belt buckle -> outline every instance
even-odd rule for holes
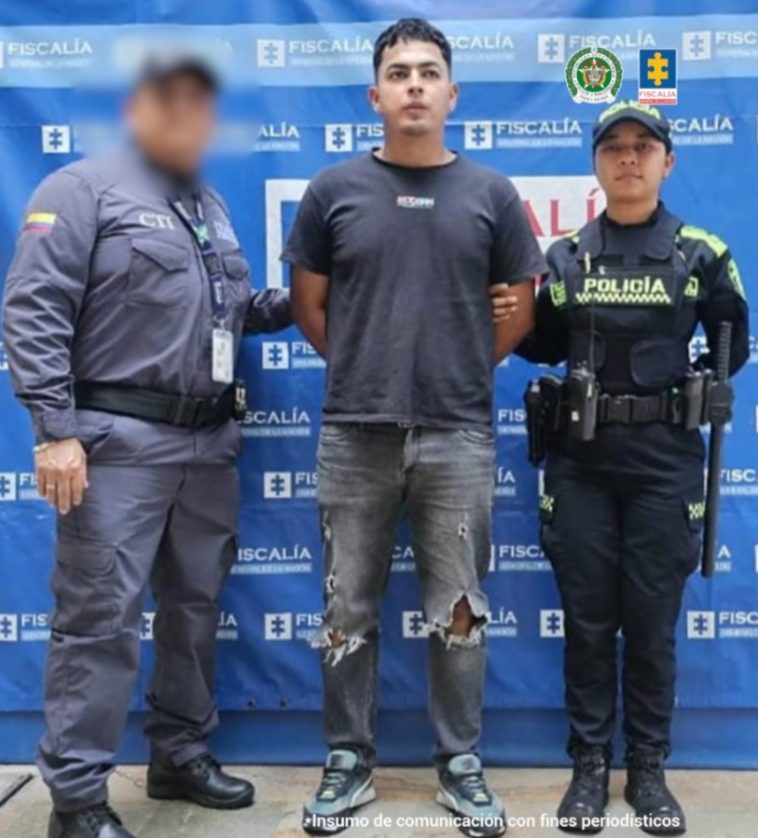
[[[195,426],[203,401],[198,399],[183,396],[179,396],[172,411],[171,419],[171,423],[183,427],[191,428]]]

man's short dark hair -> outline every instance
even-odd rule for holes
[[[421,41],[436,44],[439,48],[450,72],[452,68],[452,54],[450,44],[442,32],[427,21],[419,18],[402,18],[381,33],[375,42],[373,60],[375,75],[378,75],[379,68],[384,50],[393,47],[399,42]]]

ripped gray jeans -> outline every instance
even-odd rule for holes
[[[388,581],[398,520],[403,513],[408,514],[429,639],[429,712],[436,734],[435,763],[440,766],[457,753],[478,753],[486,653],[484,630],[489,603],[479,584],[489,568],[495,452],[491,430],[446,430],[378,424],[324,423],[318,446],[318,494],[325,565],[324,622],[312,645],[321,650],[326,741],[330,748],[351,748],[362,752],[370,765],[375,763],[378,643],[381,601]],[[455,605],[466,600],[474,621],[468,634],[450,633]]]

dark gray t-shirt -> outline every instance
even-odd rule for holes
[[[327,389],[323,418],[332,421],[406,423],[429,427],[458,428],[492,424],[493,336],[489,284],[503,282],[520,283],[548,270],[516,191],[509,178],[458,155],[450,164],[421,168],[397,166],[368,154],[323,170],[310,184],[303,197],[282,260],[329,277],[327,320]]]

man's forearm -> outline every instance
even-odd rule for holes
[[[534,326],[534,319],[517,323],[510,323],[505,324],[506,328],[498,327],[495,332],[494,353],[494,359],[495,365],[499,364],[504,358],[511,354],[514,350],[530,333]]]
[[[496,324],[494,339],[494,362],[496,366],[519,345],[535,327],[536,307],[534,295],[534,281],[519,284],[512,289],[512,293],[518,297],[518,302],[515,315],[506,321]]]
[[[296,306],[294,311],[295,319],[295,323],[320,356],[326,358],[327,350],[326,325],[326,310],[321,308],[302,311]]]

